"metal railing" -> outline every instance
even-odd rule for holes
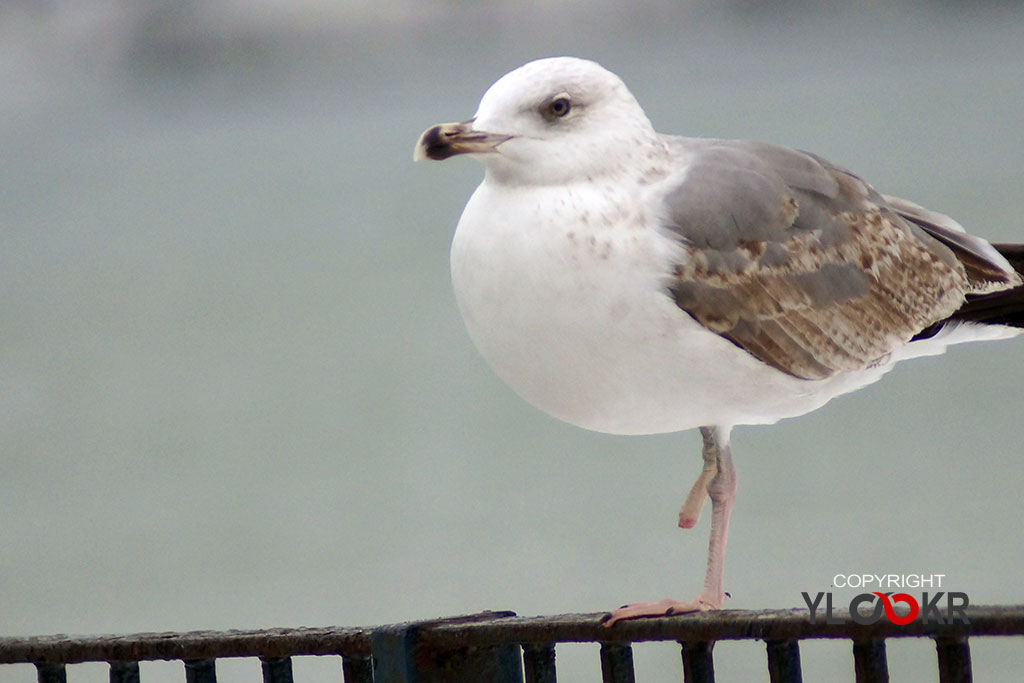
[[[972,680],[969,637],[1024,636],[1024,606],[966,608],[969,623],[928,623],[920,620],[899,626],[883,619],[871,624],[858,623],[841,611],[830,620],[813,619],[807,610],[728,611],[621,622],[608,629],[600,623],[601,614],[522,618],[511,612],[487,612],[467,616],[366,628],[308,628],[249,631],[162,633],[85,637],[57,636],[0,639],[0,664],[27,663],[36,665],[39,683],[67,683],[66,665],[87,662],[108,662],[110,683],[140,683],[139,661],[183,660],[186,683],[216,683],[216,659],[230,657],[259,657],[265,683],[293,683],[291,657],[340,655],[343,683],[555,683],[555,648],[558,643],[599,642],[603,682],[630,683],[635,681],[631,643],[650,641],[680,642],[685,683],[714,682],[714,643],[723,640],[760,640],[766,643],[766,664],[772,683],[793,683],[802,681],[799,641],[809,639],[848,639],[852,645],[857,682],[888,681],[886,640],[890,638],[932,638],[936,645],[940,683],[965,683]]]

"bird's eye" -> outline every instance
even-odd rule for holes
[[[542,109],[542,113],[546,118],[551,119],[562,118],[566,116],[570,113],[572,107],[569,95],[564,93],[555,96],[545,103]]]

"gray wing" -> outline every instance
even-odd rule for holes
[[[684,254],[672,273],[671,292],[678,306],[704,325],[779,370],[804,379],[824,379],[838,372],[860,370],[880,361],[924,328],[951,315],[962,305],[966,294],[1004,289],[1020,281],[1014,270],[986,241],[965,234],[954,221],[907,202],[884,197],[855,175],[809,153],[758,142],[672,139],[689,160],[683,179],[664,197],[663,220],[683,244]]]

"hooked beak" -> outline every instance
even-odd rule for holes
[[[514,137],[510,135],[497,134],[476,130],[472,126],[474,118],[463,122],[438,124],[424,131],[416,144],[413,157],[414,161],[427,160],[443,160],[459,154],[484,153],[495,153],[499,145]]]

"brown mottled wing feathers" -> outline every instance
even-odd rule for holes
[[[921,330],[955,312],[976,287],[951,248],[889,207],[883,198],[859,178],[809,154],[761,143],[709,141],[693,150],[684,180],[665,197],[667,224],[683,244],[684,256],[674,268],[671,292],[678,306],[704,325],[780,371],[805,379],[824,379],[838,372],[860,370],[879,362]]]
[[[964,267],[973,289],[978,294],[1001,290],[1020,284],[1020,278],[1013,269],[1015,264],[1006,263],[1005,256],[996,247],[984,240],[968,234],[954,221],[946,216],[928,210],[912,202],[896,197],[884,196],[885,202],[902,217],[931,236],[941,241],[953,250]]]

